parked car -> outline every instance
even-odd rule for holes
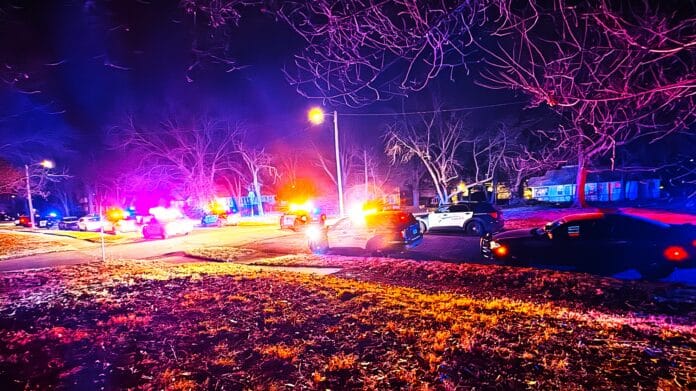
[[[491,204],[487,202],[463,202],[454,204],[444,205],[432,212],[424,214],[416,214],[415,217],[419,222],[422,233],[433,229],[444,228],[462,228],[467,234],[480,236],[486,233],[491,233],[501,231],[504,225],[504,222],[501,211]]]
[[[115,234],[131,232],[135,232],[139,231],[139,227],[137,224],[135,219],[122,219],[114,222],[107,220],[104,223],[104,232]]]
[[[638,270],[645,279],[657,279],[665,277],[674,271],[675,267],[693,267],[696,251],[696,225],[670,225],[636,216],[618,213],[588,213],[570,215],[550,223],[541,228],[514,230],[493,235],[486,235],[481,240],[481,250],[484,258],[514,265],[542,265],[569,266],[581,271],[600,273],[614,273],[632,268]]]
[[[48,229],[58,228],[58,224],[60,220],[55,214],[50,214],[50,215],[39,217],[37,220],[35,217],[35,222],[36,222],[39,228],[43,228]]]
[[[63,230],[79,230],[78,222],[78,218],[74,216],[67,216],[69,217],[64,217],[58,224],[58,229]]]
[[[87,215],[79,218],[77,223],[79,231],[90,231],[94,232],[102,230],[102,218],[98,215]]]
[[[15,225],[29,228],[32,227],[31,219],[30,216],[24,215],[20,215],[22,216],[19,216],[15,223]],[[40,216],[36,214],[35,218],[35,222],[39,220]]]
[[[320,209],[315,207],[311,201],[309,201],[302,204],[291,204],[287,212],[282,215],[280,219],[280,229],[290,229],[296,231],[298,231],[310,224],[316,224],[323,225],[326,220],[326,215],[320,211]]]
[[[347,248],[360,248],[375,253],[394,252],[401,251],[418,246],[422,240],[423,236],[418,223],[412,214],[398,211],[384,211],[365,215],[364,219],[342,218],[332,225],[327,227],[323,224],[314,223],[307,228],[308,245],[310,250],[315,253],[323,253],[332,247]]]
[[[142,228],[142,233],[144,238],[147,239],[158,237],[165,239],[172,236],[181,235],[187,235],[193,231],[193,227],[194,225],[192,221],[186,218],[180,218],[169,220],[159,220],[153,216],[152,216],[145,219],[145,223]]]
[[[16,220],[11,216],[7,214],[3,213],[0,213],[0,223],[10,223],[14,221]]]

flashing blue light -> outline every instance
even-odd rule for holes
[[[52,212],[48,214],[50,215],[48,216],[52,217],[56,217],[58,215],[54,212]]]

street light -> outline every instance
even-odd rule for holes
[[[337,177],[337,183],[339,202],[339,215],[344,216],[344,200],[342,180],[342,174],[339,144],[338,121],[338,116],[337,111],[333,111],[334,137]],[[308,115],[308,119],[312,124],[318,125],[323,123],[326,115],[320,107],[314,107],[309,110]]]
[[[35,224],[34,211],[31,193],[30,181],[29,166],[28,164],[25,164],[26,186],[30,220],[32,229],[36,228]],[[39,165],[47,169],[51,169],[55,167],[54,162],[46,159],[38,163],[34,164]]]

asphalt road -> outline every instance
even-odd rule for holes
[[[261,255],[309,254],[304,234],[290,231],[282,231],[274,226],[246,226],[196,229],[191,235],[170,238],[165,240],[152,240],[123,244],[110,244],[106,246],[106,259],[154,259],[177,263],[193,261],[184,255],[185,252],[199,247],[222,246],[236,246],[257,250]],[[465,235],[459,231],[427,233],[420,246],[396,255],[400,258],[406,258],[418,260],[437,260],[461,263],[475,262],[483,264],[479,251],[479,238]],[[0,261],[0,272],[11,271],[86,263],[102,259],[100,245],[75,239],[64,238],[73,244],[79,250],[42,254]],[[696,269],[680,269],[662,281],[679,282],[696,286]],[[333,248],[330,253],[341,255],[358,256],[370,256],[363,250],[344,248]],[[635,271],[629,270],[613,276],[622,279],[633,279],[641,277]]]
[[[195,229],[190,235],[169,238],[165,240],[151,240],[122,244],[108,244],[105,248],[106,259],[156,259],[165,258],[180,259],[184,252],[200,247],[221,246],[236,246],[254,249],[261,253],[274,254],[288,254],[309,253],[304,234],[290,231],[281,231],[275,226],[240,226],[236,227],[210,228]],[[480,262],[478,238],[465,236],[457,232],[438,235],[426,235],[421,245],[414,249],[399,254],[400,257],[422,260],[430,260],[434,259],[458,262]],[[0,263],[0,271],[10,271],[86,263],[101,260],[101,246],[96,244],[68,238],[64,239],[74,241],[79,250],[34,255],[25,257],[5,260]],[[332,250],[333,254],[363,256],[369,255],[360,250],[339,248]]]

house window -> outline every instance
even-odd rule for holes
[[[564,190],[565,186],[563,185],[558,185],[556,188],[556,194],[560,196],[563,196],[564,194]]]

